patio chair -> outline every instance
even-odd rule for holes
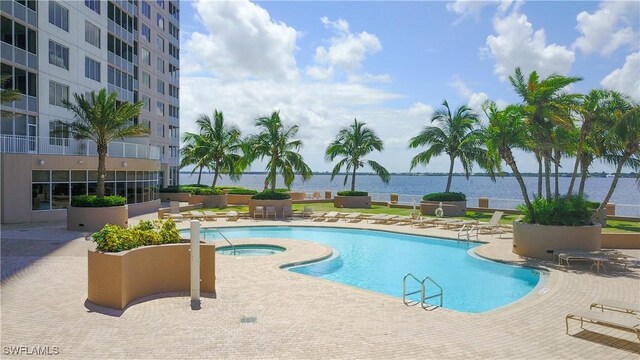
[[[413,226],[422,228],[426,227],[431,226],[435,227],[437,225],[436,220],[438,220],[438,218],[425,218],[420,216],[418,219],[412,220],[411,225]]]
[[[343,220],[350,223],[360,221],[361,219],[361,213],[357,212],[352,213],[345,215],[347,216],[342,217]]]
[[[627,314],[637,315],[640,314],[640,304],[636,303],[615,300],[609,299],[599,299],[594,302],[590,305],[590,309],[596,308],[599,309],[603,312],[606,310],[619,312]]]
[[[495,211],[488,223],[480,223],[476,226],[479,231],[489,232],[489,234],[493,234],[495,232],[502,234],[502,232],[500,229],[500,224],[499,222],[501,218],[504,214],[504,212],[500,211]]]
[[[216,221],[218,216],[215,212],[206,210],[204,211],[203,212],[203,219],[207,221]]]
[[[388,224],[395,221],[400,216],[396,215],[381,215],[377,216],[373,216],[366,220],[373,220],[374,225],[375,224]]]
[[[255,206],[255,208],[253,214],[253,218],[256,219],[259,217],[263,219],[265,218],[264,207],[262,206]]]
[[[282,216],[283,220],[287,219],[291,219],[293,216],[293,211],[291,206],[287,205],[286,205],[284,206],[283,207],[283,212],[282,210],[283,215]]]
[[[565,319],[566,325],[566,333],[569,334],[569,319],[580,321],[581,329],[585,329],[583,326],[585,322],[593,324],[617,329],[630,332],[635,333],[640,341],[640,319],[636,316],[630,316],[623,314],[619,314],[607,312],[587,311],[582,312],[577,312],[566,315]]]
[[[311,221],[324,221],[325,212],[312,212],[310,216],[309,217]]]
[[[237,221],[239,218],[239,213],[236,211],[230,211],[226,214],[227,218],[227,221]]]
[[[569,261],[590,261],[594,263],[590,267],[592,268],[596,266],[598,274],[602,266],[606,271],[605,264],[611,261],[610,259],[605,256],[602,252],[594,251],[595,252],[581,251],[565,251],[558,254],[559,263],[557,264],[562,265],[562,261],[564,260],[568,268],[570,265]]]
[[[331,221],[333,222],[338,221],[341,215],[337,212],[333,211],[324,215],[324,219],[328,220],[326,221]]]
[[[312,208],[310,207],[305,206],[302,213],[302,217],[304,218],[308,217],[310,218],[313,213],[314,212]]]
[[[183,216],[180,212],[179,202],[177,201],[170,201],[170,209],[169,218],[170,218],[176,222],[180,222],[182,221],[184,217]]]
[[[266,209],[266,213],[265,218],[267,219],[272,216],[274,221],[276,218],[276,207],[274,206],[267,206]]]
[[[196,211],[189,211],[184,215],[190,219],[202,220],[204,219],[204,215],[202,212]]]

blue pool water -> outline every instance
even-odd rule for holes
[[[216,248],[216,253],[225,255],[244,256],[260,256],[271,255],[275,254],[280,253],[286,250],[284,247],[270,245],[252,244],[246,245],[225,246]]]
[[[401,298],[402,294],[402,279],[409,272],[421,279],[426,276],[433,278],[444,290],[443,307],[459,311],[474,313],[485,312],[513,302],[528,294],[539,283],[540,275],[536,270],[488,261],[471,256],[466,252],[477,244],[387,232],[353,229],[304,227],[246,227],[242,228],[218,228],[228,239],[249,238],[276,238],[306,240],[329,245],[339,255],[329,260],[289,269],[294,272],[330,280]],[[206,232],[206,240],[222,240],[218,232],[210,230]],[[435,293],[434,288],[427,287],[427,296]],[[409,284],[409,289],[418,289],[418,285]],[[435,298],[428,302],[436,304],[440,301]],[[189,237],[188,229],[181,234]],[[205,228],[200,235],[204,238]]]

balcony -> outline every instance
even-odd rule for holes
[[[70,138],[56,138],[13,135],[0,135],[0,153],[16,153],[39,154],[70,156],[88,156],[97,157],[97,148],[95,142],[87,140],[77,140]],[[133,158],[155,160],[160,160],[160,149],[156,146],[122,142],[110,142],[108,146],[108,157]]]

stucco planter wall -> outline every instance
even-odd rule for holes
[[[553,252],[557,253],[567,250],[597,251],[601,249],[601,227],[599,224],[587,226],[559,226],[530,224],[519,222],[515,222],[513,226],[513,253],[524,256],[541,259],[553,260]]]
[[[186,292],[190,290],[190,259],[189,252],[190,244],[168,244],[164,245],[142,247],[118,253],[108,253],[93,251],[88,251],[88,300],[97,305],[118,309],[123,309],[130,303],[136,299],[150,295],[169,292]],[[215,292],[215,246],[210,244],[200,244],[200,250],[201,260],[200,264],[201,286],[201,292]]]
[[[296,201],[303,200],[305,199],[306,193],[304,192],[289,192],[291,199]]]
[[[192,196],[188,193],[159,193],[159,195],[162,201],[174,201],[185,202],[189,202],[190,196]]]
[[[227,195],[191,195],[189,200],[189,204],[193,204],[202,203],[204,208],[222,208],[226,207],[227,203]]]
[[[262,200],[250,199],[249,204],[248,202],[249,208],[249,212],[250,216],[254,217],[255,207],[258,206],[262,206],[264,210],[266,216],[266,207],[271,206],[275,207],[276,214],[276,218],[283,219],[283,208],[286,206],[292,206],[292,199],[276,200]]]
[[[342,196],[336,195],[334,198],[334,207],[339,208],[371,208],[371,196]]]
[[[123,228],[127,228],[128,224],[128,205],[123,206],[105,207],[67,207],[67,230],[74,231],[97,231],[101,229],[107,224],[117,225]]]
[[[625,249],[640,249],[640,233],[601,233],[601,242],[602,248]]]
[[[227,194],[227,199],[226,197],[227,204],[238,205],[245,205],[249,204],[249,201],[253,195],[249,195],[231,194]]]
[[[440,203],[442,203],[442,207],[444,214],[443,216],[464,216],[466,213],[466,201],[421,201],[420,206],[421,213],[424,215],[435,215],[435,211],[439,206]]]

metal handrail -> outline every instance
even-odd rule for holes
[[[219,229],[216,229],[216,230],[225,241],[232,247],[233,251],[233,255],[236,255],[236,249],[235,245],[230,242],[222,233]],[[205,238],[206,236],[206,231],[205,233]]]
[[[403,281],[403,303],[408,306],[411,305],[416,305],[417,303],[418,302],[408,301],[407,302],[406,297],[417,293],[421,293],[421,306],[424,302],[424,286],[423,282],[422,282],[412,274],[408,273],[404,276]],[[409,277],[413,278],[416,282],[420,284],[420,290],[409,293],[406,292],[406,281],[408,277]]]
[[[439,307],[442,307],[443,303],[443,288],[438,284],[430,277],[426,276],[422,281],[422,284],[423,292],[425,287],[424,283],[428,280],[429,281],[434,285],[439,288],[440,292],[437,294],[431,296],[425,297],[423,295],[422,304],[423,302],[422,306],[425,310],[429,310],[423,305],[426,304],[425,300],[440,296],[440,303]]]
[[[462,236],[466,236],[466,241],[468,242],[472,239],[470,238],[474,236],[477,241],[479,239],[478,234],[478,230],[476,226],[477,225],[473,225],[469,228],[467,228],[467,224],[466,224],[462,226],[462,228],[458,231],[457,236],[457,241],[465,240],[465,239],[460,237]],[[475,235],[472,235],[474,231],[475,229]]]

